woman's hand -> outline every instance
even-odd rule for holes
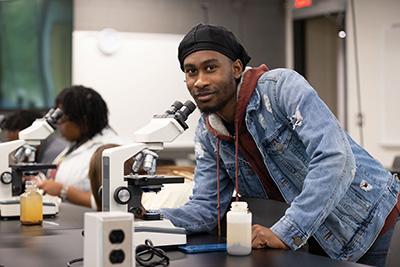
[[[272,229],[256,224],[252,226],[252,247],[255,248],[264,248],[269,247],[267,248],[285,249],[289,249],[289,247],[276,236],[271,230]]]
[[[63,184],[61,183],[56,182],[52,179],[47,179],[39,182],[38,183],[38,187],[44,191],[46,193],[55,196],[59,196],[61,191],[63,187]]]

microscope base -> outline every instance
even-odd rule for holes
[[[19,197],[12,197],[14,198],[0,200],[0,219],[11,218],[19,218],[20,214],[20,206]],[[43,197],[43,215],[46,216],[55,216],[59,211],[59,205],[56,200],[52,197],[51,196],[48,200],[46,197]]]
[[[150,221],[136,220],[134,223],[134,229],[133,242],[135,247],[141,244],[144,244],[146,239],[149,239],[153,242],[154,246],[161,247],[170,247],[182,245],[186,244],[187,242],[185,229],[176,227],[167,219],[161,220],[154,220]]]

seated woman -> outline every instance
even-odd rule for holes
[[[186,203],[192,194],[193,182],[193,167],[167,166],[163,165],[161,166],[157,166],[157,175],[166,175],[183,176],[186,181],[182,184],[166,184],[160,192],[156,193],[144,193],[142,196],[142,205],[146,210],[153,209],[178,207]],[[98,148],[93,155],[90,161],[89,174],[89,178],[94,198],[97,206],[97,210],[101,212],[102,202],[100,189],[102,185],[102,152],[106,149],[119,146],[115,144],[106,144]],[[124,163],[124,174],[127,175],[131,173],[133,161],[134,160],[130,159]]]
[[[102,97],[93,89],[82,86],[72,86],[61,91],[56,99],[56,106],[62,109],[64,114],[58,121],[58,128],[61,134],[66,140],[70,142],[70,145],[62,151],[54,161],[58,166],[56,170],[48,172],[48,178],[39,183],[39,187],[49,194],[57,196],[72,203],[89,207],[95,207],[94,199],[91,196],[90,183],[88,177],[89,163],[92,155],[98,147],[106,143],[121,143],[121,139],[117,135],[110,127],[108,121],[108,109],[106,104]]]

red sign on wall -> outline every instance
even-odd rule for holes
[[[295,0],[295,8],[298,9],[308,7],[312,5],[312,0]]]

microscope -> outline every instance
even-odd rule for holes
[[[195,104],[191,101],[187,101],[183,104],[176,100],[166,112],[160,115],[154,115],[150,123],[138,130],[134,134],[134,143],[104,150],[102,155],[103,173],[103,186],[102,195],[103,211],[113,211],[132,212],[137,218],[139,214],[143,219],[135,219],[133,240],[135,245],[143,244],[146,239],[151,239],[155,246],[174,246],[186,244],[186,234],[185,229],[176,227],[167,219],[163,219],[160,214],[153,212],[144,212],[141,203],[141,199],[143,192],[157,192],[161,190],[164,184],[171,183],[184,183],[184,177],[170,176],[162,176],[156,175],[156,161],[158,157],[156,152],[163,149],[164,143],[173,141],[188,128],[186,121],[188,117],[196,108]],[[131,174],[124,177],[124,162],[133,157],[134,161]],[[138,174],[141,170],[147,174],[144,175]]]
[[[26,175],[33,175],[37,174],[39,170],[43,170],[56,168],[56,165],[50,164],[43,164],[35,163],[36,147],[41,141],[46,139],[49,135],[53,133],[58,119],[63,115],[61,109],[52,109],[42,118],[35,120],[31,126],[19,132],[19,140],[2,143],[0,143],[0,218],[8,218],[19,217],[20,212],[19,201],[19,195],[24,192],[24,185],[22,177]],[[45,195],[43,198],[43,214],[46,216],[55,216],[58,212],[59,201],[54,197]]]

